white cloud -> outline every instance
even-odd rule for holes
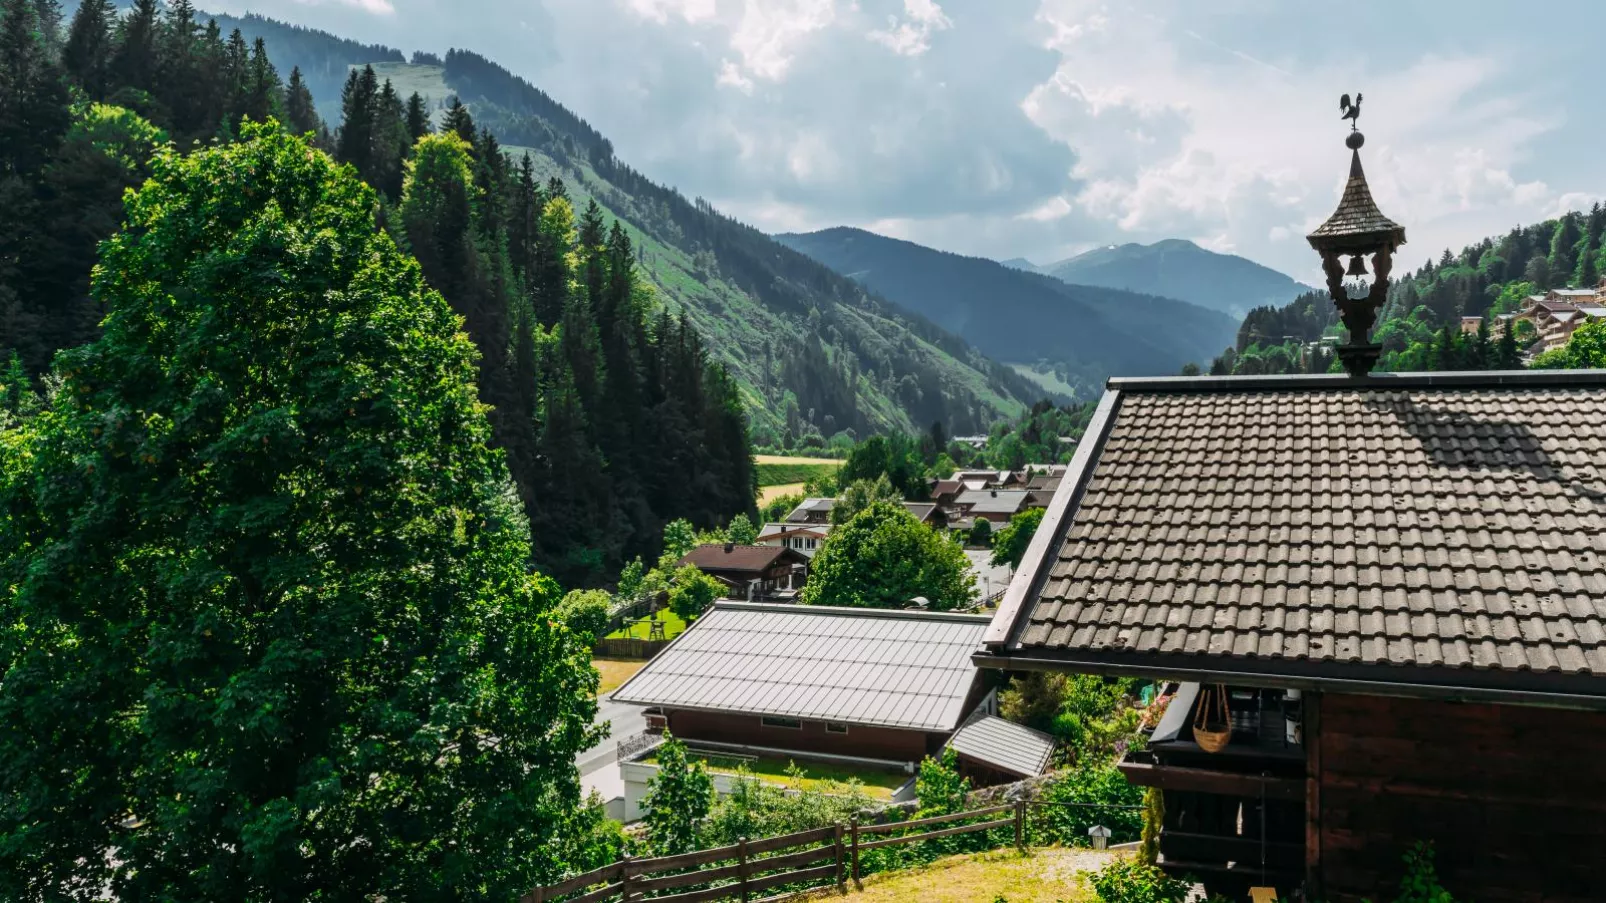
[[[741,68],[747,76],[772,81],[782,78],[790,67],[800,45],[809,35],[830,25],[837,14],[832,0],[746,0],[741,18],[730,37],[730,46],[741,58]]]
[[[952,22],[933,0],[904,0],[904,19],[892,14],[887,17],[888,28],[869,31],[867,35],[870,39],[887,47],[897,54],[907,56],[918,56],[930,49],[930,38],[933,32],[952,28]]]
[[[715,15],[716,9],[715,0],[626,0],[627,7],[639,15],[661,24],[667,23],[671,15],[676,15],[687,22],[697,22],[710,19]]]
[[[657,0],[213,0],[221,12],[251,9],[358,39],[439,52],[451,46],[470,48],[506,65],[591,122],[635,168],[770,230],[810,229],[839,224],[870,226],[959,253],[1051,260],[1099,244],[1181,237],[1241,253],[1309,281],[1320,279],[1303,235],[1333,210],[1349,164],[1335,97],[1364,90],[1365,166],[1382,209],[1409,229],[1409,252],[1423,258],[1593,200],[1606,184],[1606,160],[1594,152],[1606,127],[1590,105],[1606,4],[1582,1],[1544,21],[1519,4],[1490,5],[1469,17],[1455,0],[1427,0],[1407,11],[1395,0],[1363,0],[1326,6],[1255,0]]]

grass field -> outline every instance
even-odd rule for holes
[[[769,464],[786,464],[815,465],[826,464],[840,467],[844,462],[840,459],[813,457],[800,457],[760,454],[755,456],[755,462],[760,465]]]
[[[756,470],[758,485],[762,487],[798,483],[798,484],[834,473],[841,467],[842,462],[817,459],[785,459],[772,456],[757,456]]]
[[[825,763],[807,761],[800,763],[805,775],[798,789],[826,789],[828,782],[843,783],[855,777],[862,783],[864,792],[873,799],[891,801],[893,792],[909,780],[909,775],[872,769],[858,769]],[[705,763],[711,772],[734,773],[743,765],[755,778],[768,783],[791,784],[789,770],[792,760],[775,758],[737,759],[699,753],[693,751],[694,755]],[[656,762],[650,756],[647,762]]]
[[[764,486],[759,489],[757,501],[760,506],[764,505],[776,498],[786,495],[803,492],[804,482]]]
[[[1098,899],[1083,874],[1100,869],[1118,853],[1052,847],[1036,849],[1024,856],[1011,849],[943,858],[922,868],[876,874],[865,878],[863,891],[850,891],[847,899],[856,903],[899,903],[918,900],[922,903],[990,903],[1000,900],[1010,903],[1091,903]],[[809,896],[809,900],[839,899],[834,890]]]
[[[665,609],[656,613],[655,618],[664,622],[665,638],[672,639],[686,629],[686,622],[672,611]],[[647,639],[650,633],[651,625],[643,622],[631,624],[609,634],[606,638],[618,639],[625,638]]]
[[[646,662],[642,660],[634,660],[599,658],[594,658],[591,663],[599,670],[600,678],[597,696],[602,697],[616,689],[637,672]]]

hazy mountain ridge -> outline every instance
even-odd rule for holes
[[[775,238],[962,336],[991,357],[1014,364],[1047,363],[1073,383],[1096,384],[1111,375],[1162,375],[1176,373],[1186,362],[1203,363],[1233,342],[1238,323],[1226,314],[1173,299],[1096,286],[1072,285],[990,260],[953,254],[845,226],[811,233],[779,235]]]
[[[1168,239],[1148,245],[1132,243],[1102,247],[1035,269],[1068,283],[1116,288],[1182,300],[1242,319],[1252,308],[1269,305],[1282,306],[1311,288],[1282,273],[1239,256],[1214,252],[1183,239]]]

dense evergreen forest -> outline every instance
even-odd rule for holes
[[[657,303],[637,271],[637,253],[620,222],[608,223],[594,200],[576,213],[562,180],[538,180],[528,157],[516,166],[461,103],[450,104],[437,135],[423,97],[403,97],[369,68],[348,71],[342,86],[342,120],[335,129],[324,125],[299,67],[283,82],[259,35],[249,46],[237,28],[225,38],[215,21],[202,24],[186,0],[160,10],[154,0],[140,0],[122,17],[104,0],[85,2],[62,30],[52,0],[5,0],[0,59],[0,355],[16,355],[18,371],[42,379],[56,352],[94,339],[102,313],[88,293],[96,247],[122,219],[122,192],[149,176],[151,152],[167,140],[182,149],[232,141],[241,121],[276,119],[294,132],[308,135],[378,191],[379,217],[462,318],[480,353],[478,387],[530,521],[535,564],[568,584],[596,583],[633,555],[655,555],[664,522],[680,516],[708,526],[752,508],[754,482],[746,420],[736,385],[723,368],[712,363],[696,327]]]
[[[697,199],[656,183],[619,160],[606,137],[543,91],[474,52],[455,48],[440,58],[415,52],[411,64],[375,63],[380,76],[416,85],[430,111],[455,97],[516,157],[528,153],[540,178],[562,177],[578,206],[591,199],[624,223],[637,252],[637,272],[657,289],[659,300],[684,314],[705,340],[710,356],[729,370],[746,404],[754,432],[763,445],[779,445],[787,432],[800,441],[846,433],[849,440],[888,430],[915,431],[939,420],[962,432],[982,432],[1000,417],[1017,415],[1044,393],[1035,385],[929,321],[866,291],[863,287]],[[311,72],[356,62],[350,42],[258,18],[218,19],[250,36],[263,36],[275,61]],[[334,107],[339,101],[313,88],[320,108]],[[379,58],[394,62],[401,54],[386,48]]]
[[[1606,212],[1598,202],[1586,213],[1577,211],[1470,245],[1457,254],[1447,248],[1438,258],[1395,280],[1373,336],[1385,349],[1377,370],[1398,372],[1427,370],[1502,369],[1520,366],[1517,336],[1489,335],[1488,324],[1493,316],[1520,311],[1524,297],[1554,288],[1594,287],[1606,270],[1606,249],[1602,249]],[[1330,355],[1302,356],[1299,347],[1337,329],[1338,313],[1325,292],[1311,292],[1282,307],[1259,307],[1251,311],[1240,328],[1236,345],[1213,362],[1211,373],[1253,374],[1257,373],[1324,372],[1334,365]],[[1462,335],[1459,322],[1462,316],[1482,316],[1486,325],[1480,334]]]

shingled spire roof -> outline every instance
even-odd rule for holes
[[[1308,241],[1317,251],[1326,250],[1344,252],[1350,249],[1372,251],[1380,238],[1391,239],[1393,247],[1405,242],[1405,229],[1382,214],[1371,194],[1358,154],[1359,141],[1352,141],[1352,161],[1348,180],[1338,207],[1329,218],[1308,235]]]

